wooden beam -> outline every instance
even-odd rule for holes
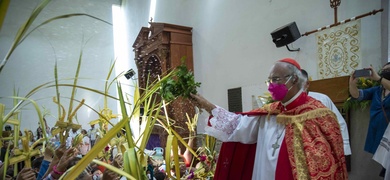
[[[325,29],[331,28],[339,25],[342,24],[359,19],[360,19],[367,16],[372,15],[374,15],[379,12],[383,12],[383,7],[382,9],[376,10],[374,10],[370,12],[354,17],[351,18],[346,20],[335,23],[334,24],[322,27],[315,30],[310,31],[306,32],[300,36],[307,36],[313,33],[321,31]]]

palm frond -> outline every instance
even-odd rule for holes
[[[11,55],[16,48],[23,37],[26,33],[29,28],[33,22],[40,13],[46,6],[48,4],[52,1],[50,0],[42,0],[40,4],[34,9],[32,13],[27,20],[19,29],[12,44],[5,57],[0,64],[0,74],[1,72],[8,60]]]

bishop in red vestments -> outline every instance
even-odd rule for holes
[[[320,102],[310,97],[303,91],[305,82],[300,70],[299,64],[294,59],[286,58],[276,62],[271,69],[268,80],[268,89],[276,102],[266,105],[259,109],[243,114],[237,114],[229,112],[212,104],[201,96],[193,94],[193,97],[200,107],[205,109],[214,116],[210,119],[210,127],[206,127],[206,132],[224,142],[220,152],[214,179],[256,179],[261,180],[278,179],[282,180],[295,179],[347,179],[342,136],[338,122],[334,113],[328,109]]]

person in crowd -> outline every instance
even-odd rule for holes
[[[69,131],[69,134],[66,140],[66,147],[69,148],[72,146],[73,139],[77,136],[76,135],[80,133],[78,130],[79,129],[71,129],[73,130]]]
[[[366,89],[358,89],[357,83],[358,81],[358,77],[355,77],[355,73],[352,73],[349,80],[349,90],[351,97],[359,101],[364,100],[371,100],[370,113],[370,120],[365,143],[364,150],[369,153],[373,154],[376,152],[382,138],[387,127],[389,122],[390,112],[390,99],[389,95],[390,91],[390,62],[387,62],[382,68],[379,74],[374,70],[372,66],[364,69],[370,70],[370,76],[364,77],[378,82],[381,86],[376,86]],[[385,169],[383,169],[379,176],[384,176],[385,172]]]
[[[5,173],[4,170],[5,167],[3,163],[1,166],[0,164],[0,177],[4,177],[4,172],[5,174],[5,180],[11,180],[15,179],[13,177],[13,166],[8,166],[8,167]]]
[[[38,122],[38,128],[36,129],[37,139],[39,139],[43,137],[43,131],[41,127],[40,126],[40,122]]]
[[[45,150],[43,154],[43,159],[37,175],[37,179],[41,179],[46,176],[45,175],[46,171],[49,169],[51,162],[52,162],[56,163],[56,159],[55,161],[52,160],[56,158],[54,156],[55,154],[55,150],[59,156],[60,154],[56,151],[58,151],[62,150],[59,148],[56,150],[55,149],[55,144],[51,142],[47,144]]]
[[[350,76],[349,87],[349,91],[352,97],[359,101],[364,100],[371,100],[370,113],[370,121],[365,144],[364,150],[372,154],[374,154],[379,145],[381,139],[389,122],[390,110],[390,100],[389,96],[390,90],[390,62],[385,64],[379,74],[371,67],[367,68],[371,71],[371,76],[367,77],[368,78],[378,82],[382,85],[377,86],[367,89],[358,89],[357,84],[358,78],[354,77],[354,73]]]
[[[55,127],[52,127],[51,130],[50,142],[54,144],[55,147],[59,147],[60,145],[60,141],[59,134],[53,135],[53,133],[52,133],[55,129]]]
[[[87,133],[90,139],[91,143],[91,147],[93,147],[96,141],[98,135],[98,131],[96,127],[95,129],[95,124],[91,124],[90,127],[91,125],[91,129],[88,130],[88,133]]]
[[[36,172],[31,168],[23,168],[18,174],[16,178],[16,180],[36,180]]]
[[[31,146],[35,141],[35,140],[34,136],[33,131],[29,130],[27,132],[29,136],[30,140],[29,138],[29,146]]]
[[[156,172],[154,175],[154,178],[157,180],[164,180],[166,176],[166,174],[162,172],[158,172],[160,171]]]
[[[8,140],[4,140],[2,144],[2,146],[0,150],[0,160],[3,164],[4,162],[4,161],[7,151],[8,145],[9,147],[9,142]]]
[[[11,137],[13,133],[12,127],[10,125],[6,125],[4,129],[5,129],[3,132],[2,136],[5,137]]]
[[[262,179],[266,180],[273,179],[279,180],[302,179],[347,179],[347,175],[342,137],[339,124],[333,112],[327,108],[319,101],[309,96],[304,92],[305,82],[300,66],[294,59],[284,58],[276,62],[271,68],[267,82],[268,89],[275,102],[269,104],[245,114],[239,114],[233,113],[213,104],[200,95],[191,94],[192,102],[204,109],[213,116],[209,121],[209,126],[205,128],[206,133],[224,142],[240,142],[246,144],[257,144],[254,154],[232,149],[222,148],[218,161],[215,176],[221,179]]]
[[[80,146],[80,152],[82,157],[84,157],[87,153],[88,152],[91,150],[91,143],[89,137],[87,136],[87,132],[84,128],[81,132],[83,134],[83,138],[82,143]]]
[[[5,131],[12,132],[12,127],[10,125],[6,125],[5,127]]]
[[[328,96],[322,93],[316,92],[308,91],[310,84],[310,82],[308,74],[306,70],[302,69],[302,75],[305,77],[306,81],[305,90],[308,94],[308,96],[312,97],[320,101],[328,108],[333,111],[336,115],[338,122],[339,122],[342,135],[343,139],[344,147],[344,154],[347,155],[351,155],[351,150],[350,146],[348,128],[345,120],[336,106]]]
[[[36,177],[37,177],[41,166],[44,158],[44,156],[40,156],[36,158],[32,161],[32,168],[35,173]]]
[[[41,127],[41,124],[38,120],[38,129],[37,127],[36,132],[37,138],[35,139],[38,139],[43,138],[43,134],[44,132]],[[51,134],[50,127],[49,128],[45,118],[43,118],[43,120],[45,124],[46,131],[45,132],[47,135],[48,136]]]
[[[93,168],[92,168],[91,172],[93,176],[94,179],[101,179],[103,175],[103,171],[102,173],[99,168],[97,166]]]
[[[42,163],[40,171],[42,171],[43,171],[43,175],[42,178],[46,178],[51,172],[51,171],[55,165],[59,162],[62,156],[64,156],[64,154],[67,148],[66,149],[66,144],[62,144],[57,148],[55,150],[53,146],[55,145],[51,145],[52,148],[46,148],[45,151],[44,161]],[[51,149],[52,153],[48,152],[47,158],[48,163],[46,164],[44,164],[44,163],[46,159],[46,151]],[[48,165],[47,168],[48,169],[43,169],[42,165]],[[50,155],[52,155],[51,159],[50,156]],[[40,176],[41,172],[39,174]]]
[[[387,126],[386,130],[378,148],[373,157],[374,160],[381,164],[383,168],[381,174],[380,172],[380,176],[384,177],[385,180],[390,179],[390,171],[385,169],[390,169],[390,140],[389,142],[390,136],[390,126]]]
[[[72,139],[76,137],[80,132],[79,129],[72,128],[71,132],[70,130],[69,132],[69,136],[73,138]]]

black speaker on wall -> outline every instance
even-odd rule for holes
[[[283,46],[287,46],[287,48],[291,51],[288,47],[287,45],[293,42],[301,37],[301,35],[295,22],[293,22],[286,25],[279,28],[278,28],[272,32],[271,31],[272,40],[278,48]]]

